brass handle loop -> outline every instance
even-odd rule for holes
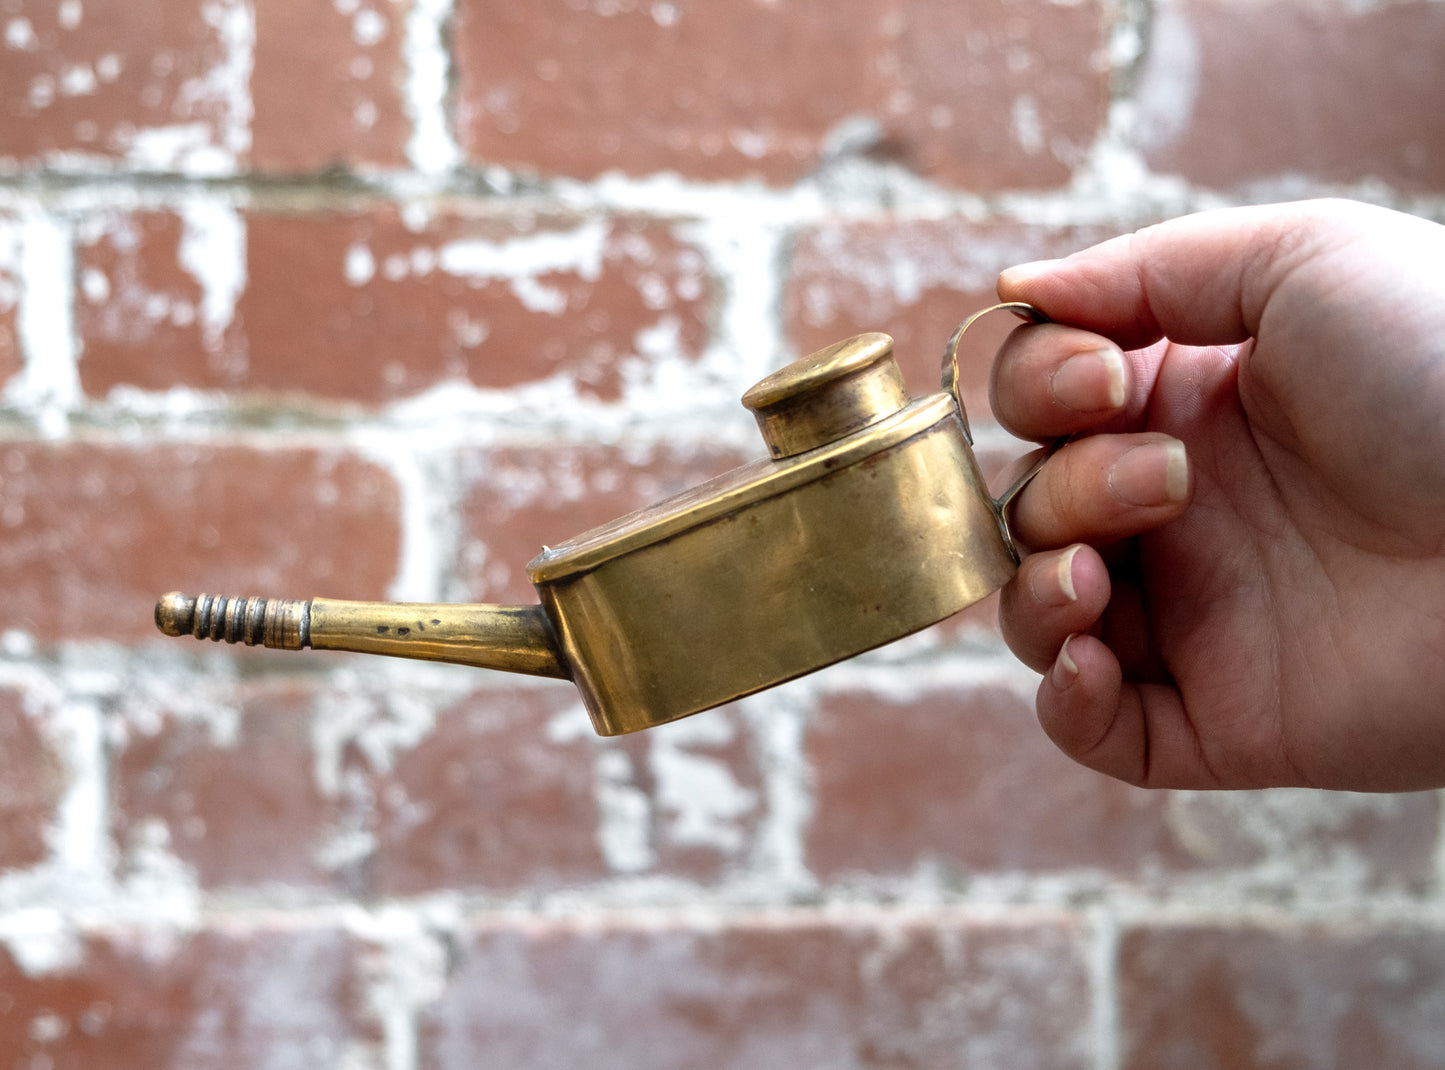
[[[972,447],[973,439],[965,407],[959,387],[960,378],[958,362],[958,352],[965,334],[972,325],[981,318],[995,312],[1004,311],[1010,312],[1027,321],[1038,324],[1052,322],[1043,312],[1033,306],[1023,302],[1006,302],[987,307],[970,315],[954,332],[946,344],[942,366],[942,389],[954,397],[964,428],[966,438]]]
[[[1053,322],[1048,316],[1035,307],[1023,302],[1004,302],[985,308],[970,315],[954,332],[945,346],[942,368],[942,388],[954,398],[969,446],[973,446],[973,437],[959,387],[960,377],[958,362],[958,354],[964,335],[977,320],[992,313],[1003,311],[1010,312],[1026,321],[1037,324]],[[1035,477],[1049,458],[1069,440],[1065,436],[1033,452],[1022,472],[993,503],[1006,545],[1016,559],[1019,555],[1007,516],[1008,507],[1029,482]]]

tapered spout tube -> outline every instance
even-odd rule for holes
[[[325,649],[454,663],[559,679],[570,679],[572,675],[560,654],[550,622],[541,606],[361,602],[326,599],[298,600],[223,597],[203,594],[195,598],[171,592],[157,602],[154,620],[164,634],[280,649]]]

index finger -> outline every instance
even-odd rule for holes
[[[1032,303],[1053,319],[1105,335],[1127,350],[1142,348],[1164,338],[1190,345],[1229,345],[1256,335],[1267,301],[1295,265],[1312,253],[1324,225],[1351,211],[1336,204],[1307,202],[1293,205],[1223,209],[1178,218],[1112,239],[1061,260],[1021,265],[1002,272],[997,286],[1001,299]]]

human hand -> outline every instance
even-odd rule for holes
[[[1001,599],[1004,638],[1023,661],[1045,674],[1036,699],[1041,725],[1060,748],[1083,764],[1135,784],[1157,787],[1256,787],[1281,784],[1396,792],[1445,785],[1445,226],[1366,205],[1321,201],[1203,213],[1144,229],[1065,259],[1009,269],[998,280],[1001,299],[1032,303],[1057,323],[1017,328],[1000,351],[991,380],[994,412],[1013,433],[1037,440],[1075,434],[1016,500],[1011,526],[1029,554]]]

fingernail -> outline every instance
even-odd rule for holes
[[[1078,600],[1072,572],[1073,562],[1082,545],[1075,545],[1059,555],[1052,568],[1042,568],[1030,572],[1029,587],[1035,598],[1044,605],[1058,607],[1070,604]]]
[[[1099,349],[1079,353],[1066,360],[1054,373],[1050,381],[1051,394],[1058,403],[1070,409],[1081,412],[1093,412],[1123,406],[1126,394],[1126,370],[1123,354],[1115,347],[1104,347]]]
[[[1078,666],[1069,652],[1069,645],[1073,637],[1072,635],[1066,638],[1060,649],[1050,673],[1051,682],[1059,689],[1067,688],[1077,679],[1079,672]]]
[[[1188,495],[1189,476],[1187,456],[1183,442],[1171,439],[1133,447],[1117,459],[1107,477],[1109,487],[1119,499],[1127,503],[1142,506],[1154,506],[1183,501]]]
[[[1000,290],[1022,286],[1037,277],[1052,272],[1061,261],[1057,259],[1050,259],[1031,262],[1011,267],[1004,270],[999,274],[998,285]]]

